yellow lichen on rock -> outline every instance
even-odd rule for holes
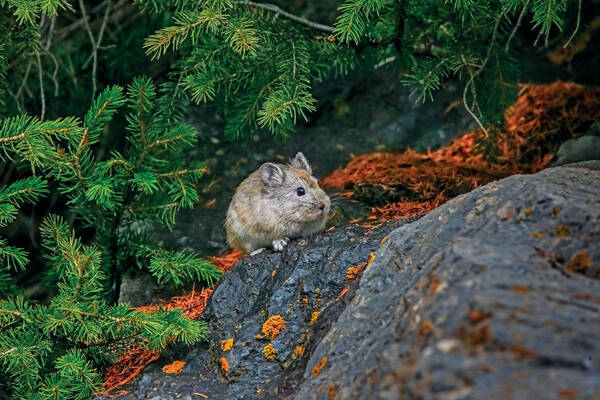
[[[359,264],[356,266],[352,266],[348,268],[346,274],[346,278],[349,280],[353,280],[357,278],[362,269]]]
[[[320,311],[316,311],[314,312],[313,312],[311,317],[310,324],[314,324],[318,318],[318,317],[320,313]]]
[[[222,351],[228,351],[232,349],[234,343],[234,339],[232,338],[229,339],[221,341],[221,347]]]
[[[280,315],[276,315],[271,317],[262,325],[262,332],[264,336],[268,337],[272,340],[277,336],[278,336],[281,331],[286,328],[286,324],[284,319]]]
[[[264,347],[263,349],[263,353],[268,360],[272,360],[276,359],[277,355],[276,351],[270,342],[269,344]]]
[[[369,260],[367,262],[367,266],[371,264],[375,259],[376,257],[374,253],[372,251],[370,254]]]

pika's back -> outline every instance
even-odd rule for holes
[[[310,235],[324,228],[330,205],[329,198],[319,186],[316,179],[312,177],[310,167],[302,153],[298,153],[289,165],[266,163],[252,173],[238,186],[228,209],[226,224],[228,241],[231,247],[250,252],[262,247],[270,246],[276,242],[285,242],[289,238]]]

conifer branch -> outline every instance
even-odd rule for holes
[[[305,18],[297,16],[283,10],[279,7],[273,4],[263,3],[258,3],[251,1],[240,0],[242,1],[234,1],[233,4],[246,5],[251,6],[269,11],[277,15],[279,15],[314,29],[322,31],[328,33],[333,33],[335,28],[334,27],[311,21]]]
[[[563,46],[563,48],[565,48],[570,44],[572,40],[575,36],[578,31],[580,26],[581,14],[582,0],[578,0],[578,10],[577,14],[576,25],[574,30],[566,42]]]
[[[36,52],[36,56],[38,68],[38,74],[40,89],[41,109],[41,113],[40,120],[43,121],[45,117],[46,102],[45,99],[44,84],[42,70],[42,65],[40,56],[38,52]]]
[[[519,14],[517,21],[510,34],[506,42],[505,47],[505,52],[509,52],[510,44],[520,26],[521,26],[522,22],[522,20],[528,9],[531,0],[526,0],[526,1],[522,8],[520,13]]]

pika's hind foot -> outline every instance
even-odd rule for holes
[[[260,254],[266,249],[263,247],[261,248],[259,248],[253,251],[248,255],[253,256]]]
[[[285,239],[273,240],[272,242],[273,248],[274,250],[279,252],[283,250],[283,249],[287,244],[287,240],[288,242],[289,238],[283,238]]]

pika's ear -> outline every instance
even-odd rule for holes
[[[271,163],[263,163],[259,169],[260,177],[264,185],[268,187],[273,186],[282,185],[285,179],[285,174],[277,164]]]
[[[310,166],[310,165],[305,157],[302,152],[298,152],[295,157],[292,161],[291,163],[292,167],[299,169],[300,169],[307,171],[311,176],[312,174],[312,170]]]

